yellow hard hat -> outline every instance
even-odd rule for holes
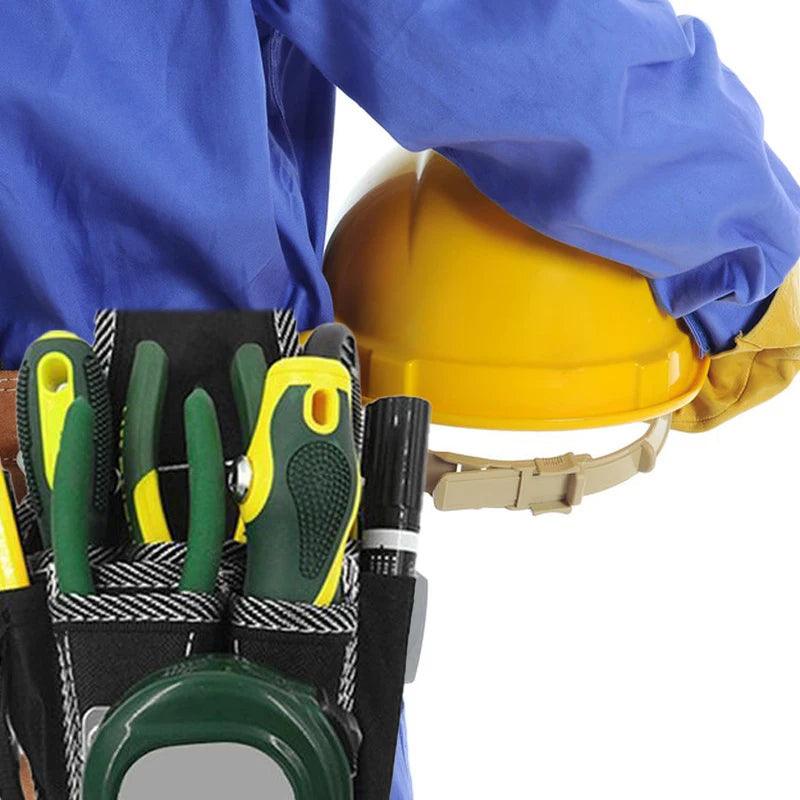
[[[431,401],[434,422],[470,427],[519,430],[557,430],[583,428],[662,418],[691,401],[703,386],[710,361],[699,356],[688,333],[656,305],[648,281],[632,269],[553,241],[519,222],[478,191],[464,173],[436,153],[395,157],[368,180],[368,188],[340,222],[330,242],[325,265],[337,318],[352,329],[358,340],[365,400],[396,394],[419,395]],[[496,461],[473,460],[473,469],[485,469]]]

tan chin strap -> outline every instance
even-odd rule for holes
[[[671,415],[665,415],[651,422],[643,436],[625,448],[600,458],[570,453],[553,458],[544,458],[527,461],[498,461],[449,453],[429,452],[427,491],[432,494],[436,508],[443,511],[488,508],[529,509],[535,514],[551,512],[568,513],[587,495],[600,492],[622,483],[638,474],[652,471],[671,427]]]

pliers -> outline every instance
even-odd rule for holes
[[[122,477],[126,515],[134,541],[152,543],[173,541],[164,511],[158,476],[158,445],[169,370],[167,354],[155,341],[143,341],[137,346],[129,382],[121,429]],[[225,473],[223,449],[215,405],[205,389],[197,388],[187,398],[184,405],[184,416],[190,489],[189,529],[186,559],[180,588],[186,591],[209,592],[214,590],[225,534]]]

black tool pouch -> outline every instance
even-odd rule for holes
[[[0,796],[5,800],[22,800],[17,756],[17,743],[28,756],[39,800],[61,800],[66,797],[66,777],[58,661],[48,610],[46,581],[41,576],[28,588],[0,593],[0,615],[2,619],[0,662],[2,669],[0,733]]]
[[[362,573],[360,583],[358,643],[358,664],[354,710],[363,734],[359,770],[355,782],[355,800],[388,800],[391,790],[404,688],[407,672],[408,648],[415,594],[415,579]]]
[[[38,554],[31,565],[32,587],[0,594],[2,702],[6,725],[0,724],[0,799],[22,800],[15,755],[19,746],[29,757],[39,800],[77,800],[87,750],[107,711],[144,678],[196,655],[225,652],[261,664],[315,687],[320,705],[342,741],[353,768],[355,800],[389,800],[406,668],[406,655],[415,580],[360,574],[358,546],[348,548],[338,600],[326,608],[243,596],[246,546],[226,543],[216,592],[208,596],[177,591],[186,548],[179,542],[92,550],[90,555],[97,592],[91,596],[60,593],[50,553]],[[219,410],[226,459],[235,459],[243,450],[227,370],[238,344],[254,340],[262,345],[268,362],[298,353],[297,333],[290,313],[164,314],[105,312],[98,316],[95,346],[108,374],[116,426],[122,415],[127,377],[136,343],[145,338],[157,340],[169,354],[171,374],[159,460],[166,468],[159,475],[170,527],[180,539],[187,522],[185,448],[179,423],[184,394],[199,383],[210,391]],[[120,502],[110,525],[125,530]],[[231,502],[228,524],[233,531],[239,509]]]
[[[186,531],[188,515],[188,490],[185,465],[186,448],[182,424],[184,399],[195,387],[202,386],[213,398],[218,414],[225,457],[228,462],[242,454],[243,448],[236,407],[230,381],[230,366],[237,349],[245,343],[255,343],[262,347],[268,365],[280,358],[297,355],[300,348],[295,318],[289,311],[156,312],[106,310],[98,313],[95,325],[95,350],[107,373],[111,400],[114,430],[120,429],[134,354],[138,343],[144,340],[155,340],[169,357],[169,381],[164,404],[163,421],[159,443],[160,485],[166,501],[164,510],[171,530]],[[112,507],[113,524],[123,530],[125,525],[120,494]],[[238,509],[232,497],[228,499],[227,522],[230,530],[234,529],[238,516]]]
[[[229,610],[229,649],[239,656],[276,668],[288,676],[315,685],[326,699],[334,699],[342,713],[340,733],[351,749],[360,742],[354,778],[354,800],[388,800],[391,791],[404,687],[407,673],[409,633],[411,629],[416,585],[415,579],[383,576],[360,572],[357,546],[351,546],[347,554],[339,602],[325,608],[244,596],[235,590],[231,595]],[[358,735],[352,730],[353,717],[358,725]]]
[[[218,652],[224,647],[223,617],[226,600],[224,588],[213,594],[195,594],[177,590],[186,545],[175,543],[137,547],[120,553],[97,551],[93,554],[96,594],[83,596],[58,592],[53,566],[47,568],[49,593],[48,604],[57,658],[69,800],[78,800],[85,756],[94,734],[109,708],[119,701],[130,688],[152,673],[196,655]]]
[[[354,765],[360,742],[360,731],[351,716],[355,701],[358,632],[358,565],[356,552],[353,547],[345,558],[341,595],[338,601],[327,607],[265,599],[243,595],[240,586],[230,597],[228,624],[228,650],[236,655],[278,670],[288,677],[314,686],[318,691],[320,701],[337,728]]]

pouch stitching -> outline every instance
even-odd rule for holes
[[[64,631],[62,635],[56,637],[56,641],[61,681],[62,706],[64,717],[64,724],[67,776],[70,800],[80,800],[81,780],[83,765],[82,749],[80,739],[80,725],[76,687],[72,665],[70,644],[68,631]]]
[[[358,636],[360,580],[359,546],[355,543],[350,543],[347,549],[342,578],[345,596],[356,610],[356,623],[351,637],[346,646],[339,681],[339,689],[336,702],[347,712],[353,712],[355,705],[355,693],[357,676],[358,646],[359,640]]]

